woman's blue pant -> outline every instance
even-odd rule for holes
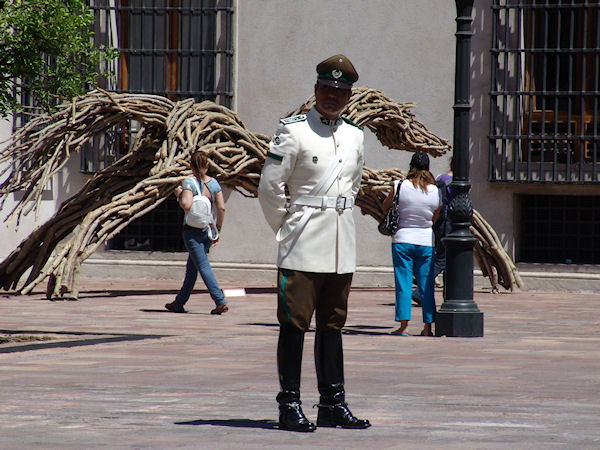
[[[411,320],[411,298],[413,279],[413,273],[416,280],[418,290],[422,300],[423,323],[433,323],[436,309],[434,295],[434,283],[427,279],[435,273],[431,270],[433,255],[433,247],[423,246],[404,243],[392,243],[392,256],[394,268],[395,286],[395,321],[407,320]]]
[[[183,306],[188,300],[191,294],[197,279],[197,274],[199,273],[211,296],[216,305],[218,305],[226,303],[223,293],[219,286],[210,264],[207,254],[213,241],[208,237],[208,231],[195,228],[186,227],[183,232],[183,237],[184,243],[188,251],[188,255],[185,278],[182,286],[173,303]]]

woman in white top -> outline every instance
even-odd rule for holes
[[[404,181],[396,181],[393,189],[383,203],[384,213],[391,207],[397,207],[399,215],[399,226],[392,240],[392,253],[395,281],[395,320],[402,325],[391,333],[408,337],[406,330],[411,317],[411,293],[414,274],[422,301],[422,309],[424,328],[420,335],[433,336],[431,325],[434,320],[436,310],[433,289],[434,283],[428,283],[433,256],[434,236],[432,227],[440,206],[440,195],[433,176],[429,170],[429,156],[422,151],[414,154],[411,160],[409,173]],[[392,205],[394,194],[399,188],[398,205]]]

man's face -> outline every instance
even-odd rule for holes
[[[315,86],[315,98],[317,111],[325,117],[331,120],[337,118],[348,102],[351,96],[351,89],[342,89],[317,83]]]

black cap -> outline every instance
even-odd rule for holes
[[[343,89],[350,89],[353,83],[358,80],[358,74],[349,59],[343,55],[339,54],[328,58],[317,65],[316,70],[318,74],[317,81],[319,83]]]
[[[411,159],[410,166],[411,168],[415,168],[421,170],[429,170],[429,158],[427,154],[423,152],[416,152],[418,153],[414,153]]]

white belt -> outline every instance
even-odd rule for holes
[[[292,202],[292,207],[301,206],[308,206],[323,209],[334,209],[339,212],[341,212],[346,209],[352,209],[354,205],[354,197],[347,197],[343,196],[333,197],[324,196],[302,195]]]
[[[335,208],[338,214],[342,214],[343,210],[348,208],[352,208],[355,200],[351,197],[327,197],[322,195],[330,189],[343,167],[351,147],[348,145],[342,147],[318,183],[310,190],[309,194],[300,196],[291,204],[290,210],[294,210],[298,206],[306,205],[312,207],[309,209],[305,209],[302,216],[292,229],[288,229],[287,233],[283,231],[283,227],[278,230],[276,238],[280,245],[291,239],[293,243],[288,245],[287,251],[283,257],[287,256],[293,247],[293,244],[306,225],[316,208]]]

